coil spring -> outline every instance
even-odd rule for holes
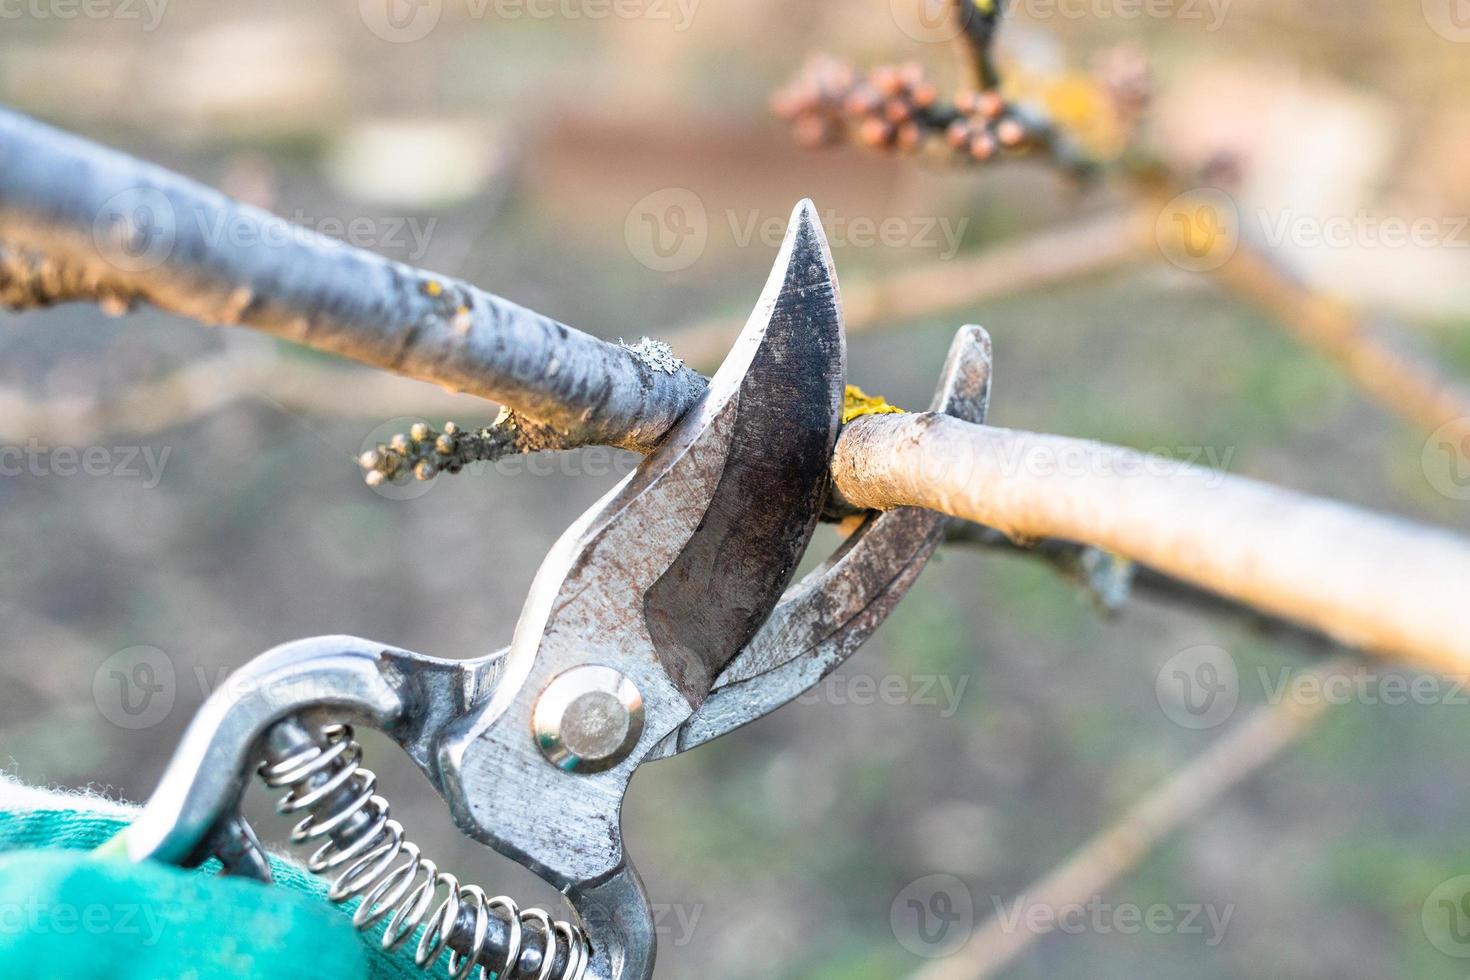
[[[537,930],[543,939],[542,963],[533,980],[551,980],[560,944],[566,949],[566,964],[555,980],[582,980],[592,953],[584,930],[568,922],[555,921],[542,909],[523,909],[506,896],[489,897],[477,886],[464,884],[423,857],[417,845],[405,839],[402,825],[390,817],[390,804],[376,792],[376,774],[361,766],[362,752],[348,724],[322,726],[316,736],[303,727],[299,746],[267,758],[259,770],[268,787],[289,790],[276,806],[282,814],[305,813],[290,833],[294,845],[323,841],[307,860],[307,868],[318,875],[334,874],[327,896],[335,903],[361,897],[352,922],[361,931],[390,916],[380,941],[385,951],[399,948],[422,925],[427,925],[414,953],[417,966],[427,970],[447,947],[449,976],[462,980],[479,964],[483,980],[510,980],[523,974],[517,973],[527,927]],[[491,970],[490,927],[497,910],[508,934],[498,970]],[[446,896],[429,912],[441,888]]]

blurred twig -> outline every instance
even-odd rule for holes
[[[1116,269],[1144,256],[1137,223],[1142,215],[1123,211],[1044,233],[1017,242],[998,245],[973,256],[911,268],[886,277],[842,283],[842,295],[845,326],[849,336],[882,329],[967,304],[1034,291]],[[662,334],[677,353],[693,367],[708,368],[719,363],[744,322],[743,317],[721,317],[689,324]]]
[[[1101,159],[1082,151],[1057,123],[1035,107],[1018,105],[1003,97],[994,48],[1003,12],[1001,0],[950,0],[951,15],[959,20],[959,64],[968,87],[947,104],[924,78],[922,66],[880,67],[864,77],[838,59],[818,56],[772,101],[777,114],[790,122],[800,143],[816,146],[854,139],[875,149],[893,152],[916,151],[941,132],[954,152],[981,163],[1023,151],[1046,160],[1070,176],[1088,176],[1105,169],[1138,201],[1150,234],[1175,227],[1168,213],[1200,185],[1214,181],[1207,175],[1194,179],[1137,145],[1152,94],[1146,60],[1137,52],[1119,51],[1099,68],[1096,89],[1107,94],[1093,108],[1107,106],[1112,126],[1134,144],[1115,157]],[[1445,445],[1470,462],[1470,386],[1450,377],[1429,359],[1409,353],[1408,345],[1380,327],[1372,327],[1353,309],[1295,276],[1278,257],[1245,236],[1223,234],[1232,216],[1212,213],[1213,225],[1193,247],[1233,249],[1208,275],[1230,294],[1261,311],[1303,343],[1338,364],[1349,379],[1386,410],[1428,432],[1448,427]],[[981,279],[967,301],[963,268],[950,267],[952,288],[941,292],[912,290],[908,318],[988,297],[992,285]],[[897,326],[904,318],[892,317],[885,324]],[[1170,243],[1154,241],[1155,251]]]
[[[1391,336],[1389,330],[1374,326],[1346,304],[1318,291],[1290,272],[1274,256],[1246,241],[1212,276],[1224,289],[1259,309],[1290,332],[1300,342],[1335,363],[1355,385],[1387,411],[1428,432],[1450,426],[1446,442],[1464,458],[1470,460],[1470,384],[1447,375],[1434,361],[1411,352],[1404,340]]]
[[[1302,699],[1301,691],[1322,689],[1320,685],[1353,665],[1354,657],[1340,657],[1314,668],[1307,676],[1316,682],[1290,686],[1279,702],[1258,709],[1068,857],[1064,862],[1018,894],[1019,916],[1007,924],[999,914],[987,919],[957,954],[912,974],[909,980],[981,980],[997,975],[1051,930],[1028,928],[1027,909],[1044,909],[1050,913],[1041,920],[1055,922],[1060,910],[1088,903],[1133,870],[1160,844],[1206,814],[1227,794],[1314,731],[1330,703],[1327,698]]]
[[[1338,652],[1343,646],[1323,632],[1308,629],[1295,622],[1266,614],[1251,606],[1227,598],[1151,568],[1114,555],[1095,547],[1057,539],[1024,540],[1018,541],[994,529],[968,521],[954,520],[946,536],[947,543],[1030,557],[1043,561],[1064,579],[1077,585],[1097,608],[1106,615],[1120,614],[1130,601],[1140,596],[1191,609],[1209,616],[1241,624],[1252,631],[1315,652]]]

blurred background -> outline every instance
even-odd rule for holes
[[[605,338],[675,337],[682,324],[744,315],[758,294],[795,201],[816,200],[846,289],[919,268],[963,277],[983,250],[1115,209],[1126,192],[1110,185],[1080,194],[1043,163],[965,169],[843,148],[802,150],[768,108],[770,97],[818,50],[864,64],[919,59],[946,95],[957,84],[953,52],[920,0],[627,0],[428,0],[420,5],[23,0],[0,6],[0,103],[190,175],[296,222],[494,291]],[[0,767],[23,780],[146,799],[194,709],[233,669],[279,641],[342,631],[441,656],[480,656],[506,644],[536,566],[559,532],[636,462],[607,450],[507,462],[425,485],[368,489],[353,458],[414,420],[487,422],[495,408],[234,329],[211,330],[146,309],[120,319],[76,306],[0,317],[0,442],[40,461],[0,478]],[[638,776],[624,815],[629,845],[662,912],[659,977],[888,978],[907,976],[978,922],[1012,912],[1035,880],[1310,665],[1313,654],[1231,622],[1140,596],[1111,619],[1037,560],[954,547],[941,554],[876,638],[805,702]],[[1145,51],[1155,73],[1155,149],[1185,167],[1228,151],[1241,165],[1235,199],[1310,283],[1381,318],[1455,376],[1470,374],[1470,7],[1448,3],[1033,0],[1007,18],[1000,49],[1019,77],[1068,78],[1123,44]],[[1038,940],[1006,977],[1463,977],[1469,968],[1431,924],[1441,884],[1470,872],[1464,827],[1470,810],[1470,694],[1447,685],[1405,703],[1366,688],[1329,709],[1311,736],[1092,899],[1114,911]],[[1467,531],[1470,481],[1423,433],[1372,404],[1335,368],[1228,293],[1160,258],[1063,284],[886,322],[851,342],[850,379],[904,407],[926,404],[954,330],[972,321],[992,331],[997,361],[993,422],[1123,443]],[[368,757],[407,828],[443,866],[496,892],[556,901],[531,875],[457,835],[440,800],[383,738],[367,737]],[[1168,697],[1166,664],[1201,645],[1221,651],[1235,670],[1238,707],[1197,725]],[[248,798],[264,837],[283,842],[288,827],[259,787]],[[1125,929],[1114,913],[1127,906],[1168,909],[1174,927]],[[920,936],[903,919],[914,895],[939,925]],[[1432,229],[1408,243],[1381,233],[1394,220]],[[63,464],[66,447],[99,462],[86,473]]]

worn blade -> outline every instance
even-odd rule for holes
[[[709,396],[710,415],[734,413],[725,425],[710,424],[698,438],[721,442],[723,461],[717,482],[703,489],[709,497],[702,519],[671,564],[645,594],[644,611],[650,638],[667,673],[693,705],[702,701],[723,669],[759,629],[788,585],[813,532],[827,493],[828,469],[839,425],[845,378],[845,346],[835,274],[825,238],[811,202],[805,200],[795,209],[786,239],[761,299],[733,350],[715,376]]]
[[[936,512],[911,507],[870,515],[828,561],[790,589],[754,638],[727,667],[708,698],[679,730],[666,738],[649,758],[663,758],[693,748],[766,714],[791,701],[841,665],[878,628],[918,576],[942,538],[949,519]],[[991,342],[983,328],[968,325],[955,338],[931,409],[976,423],[983,422],[988,408],[991,374]]]

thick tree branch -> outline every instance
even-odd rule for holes
[[[554,428],[568,444],[608,444],[648,452],[702,392],[705,380],[689,369],[661,370],[629,349],[610,344],[462,282],[424,272],[311,232],[170,172],[0,110],[0,238],[7,255],[0,263],[0,297],[16,309],[63,300],[94,299],[120,309],[141,301],[210,324],[241,324],[391,371],[513,405],[525,416]]]
[[[1350,646],[1460,676],[1470,675],[1470,631],[1465,628],[1465,584],[1470,581],[1470,541],[1445,532],[1245,479],[1095,442],[972,425],[945,415],[862,417],[845,428],[832,466],[836,487],[849,503],[861,508],[924,507],[972,520],[1022,539],[1057,538],[1094,545],[1210,591],[1314,628]]]

